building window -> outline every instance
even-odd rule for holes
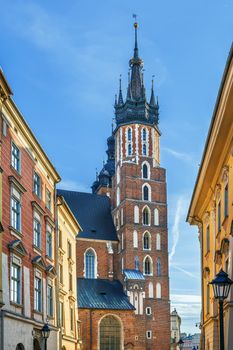
[[[139,223],[139,207],[138,206],[134,206],[134,223]]]
[[[72,259],[72,246],[70,241],[67,241],[67,249],[68,253],[67,251],[68,257],[68,259]]]
[[[152,331],[148,330],[150,331],[146,331],[146,335],[147,339],[152,339]]]
[[[150,213],[148,207],[145,207],[143,210],[143,225],[150,225]]]
[[[34,245],[38,248],[40,248],[41,244],[41,225],[39,221],[35,218],[34,219]]]
[[[143,188],[143,200],[145,201],[149,201],[150,199],[150,190],[148,185],[144,185]]]
[[[69,291],[72,291],[73,289],[73,283],[71,282],[73,282],[72,278],[72,274],[73,273],[69,272]]]
[[[149,298],[153,298],[154,296],[154,292],[153,283],[151,282],[149,282],[148,289],[148,294]]]
[[[70,309],[70,327],[71,331],[74,331],[74,310],[72,306]]]
[[[63,283],[63,265],[61,264],[59,264],[59,281],[62,285]]]
[[[59,304],[59,321],[61,322],[59,322],[61,327],[64,327],[64,306],[63,302],[60,301]]]
[[[132,141],[132,129],[130,128],[128,128],[127,132],[128,142]]]
[[[136,230],[134,230],[133,235],[133,246],[134,248],[138,248],[138,235]]]
[[[58,233],[58,242],[59,248],[62,248],[62,232],[59,228]]]
[[[102,320],[101,319],[99,332],[100,338],[99,343],[100,341],[100,350],[105,350],[107,349],[112,350],[120,350],[122,345],[121,344],[121,325],[117,318],[113,316],[109,315],[110,316],[105,316]]]
[[[218,204],[217,209],[218,217],[217,220],[218,218],[217,224],[218,222],[218,228],[217,226],[218,230],[218,233],[221,229],[221,201],[219,201]]]
[[[145,163],[143,163],[142,170],[142,176],[144,179],[148,179],[149,177],[149,172],[148,165]]]
[[[154,211],[154,224],[155,226],[159,226],[159,212],[157,208],[155,208]]]
[[[150,232],[145,232],[143,236],[143,249],[146,250],[150,250],[151,248],[151,237],[149,233]]]
[[[139,270],[139,260],[138,256],[135,256],[134,263],[135,261],[135,269],[138,270]]]
[[[147,145],[145,144],[143,144],[143,155],[146,156],[147,154]]]
[[[146,142],[147,140],[147,135],[146,130],[147,129],[143,128],[142,133],[142,138],[143,142]]]
[[[157,299],[161,299],[161,285],[162,284],[158,283],[156,285],[156,297]]]
[[[52,198],[51,193],[47,188],[46,191],[46,206],[51,212],[52,204]]]
[[[116,173],[117,180],[117,184],[121,183],[120,182],[120,168],[118,165],[117,170],[117,175]]]
[[[120,202],[120,189],[121,188],[117,187],[117,193],[116,198],[117,196],[116,201],[116,205],[119,206]]]
[[[47,289],[47,312],[48,316],[52,317],[53,315],[53,288],[52,286],[48,284]]]
[[[49,258],[52,258],[53,254],[52,249],[52,230],[50,226],[47,226],[46,235],[46,253]]]
[[[148,256],[147,256],[144,261],[144,274],[147,275],[152,275],[152,262],[150,257]]]
[[[12,263],[11,268],[11,301],[15,303],[20,304],[20,266],[19,266],[14,263]]]
[[[85,278],[89,278],[92,279],[96,278],[95,269],[96,260],[94,251],[91,249],[89,249],[85,254]]]
[[[156,234],[156,250],[161,250],[161,238],[160,234]]]
[[[43,311],[42,310],[42,287],[41,278],[40,278],[37,276],[35,276],[34,283],[34,309],[39,312]]]
[[[18,147],[12,142],[11,153],[11,164],[14,169],[19,173],[20,171],[20,151]]]
[[[16,198],[12,193],[11,200],[11,226],[18,231],[21,231],[21,206],[20,199],[20,195],[19,193],[19,198]]]
[[[228,185],[227,183],[224,189],[224,217],[226,218],[228,215]]]
[[[132,155],[132,146],[130,142],[128,145],[128,156]]]
[[[209,224],[206,228],[206,252],[208,253],[210,250],[210,231]]]
[[[127,156],[131,156],[132,154],[132,130],[133,129],[129,128],[127,130]]]
[[[158,257],[156,265],[157,271],[157,275],[158,277],[161,276],[161,259],[159,258]]]
[[[34,192],[40,199],[41,197],[41,179],[39,175],[35,172],[34,171],[33,184]]]
[[[152,314],[152,310],[151,307],[146,307],[146,315],[151,315]]]

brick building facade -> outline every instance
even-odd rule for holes
[[[147,102],[142,72],[143,62],[139,57],[137,38],[137,23],[135,23],[135,44],[133,57],[130,61],[130,73],[126,99],[124,100],[120,83],[119,95],[115,102],[115,124],[111,135],[107,141],[107,160],[92,186],[92,194],[61,190],[57,192],[65,199],[82,228],[82,232],[78,235],[77,254],[78,300],[79,314],[83,330],[82,334],[83,350],[119,350],[123,349],[148,350],[156,349],[163,350],[170,350],[170,317],[168,259],[167,203],[166,190],[166,171],[160,165],[160,152],[159,107],[154,95],[154,88],[152,83],[150,102]]]

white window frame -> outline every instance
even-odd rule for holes
[[[87,278],[89,277],[87,277],[86,264],[86,255],[88,251],[92,251],[94,254],[94,279],[98,278],[97,277],[97,263],[98,265],[97,259],[97,255],[95,250],[91,247],[89,247],[89,249],[88,247],[84,253],[84,277]]]
[[[148,339],[152,339],[152,331],[151,330],[147,330],[146,333],[146,338]]]
[[[151,316],[152,314],[152,308],[150,307],[146,307],[146,308],[145,312],[147,316]]]
[[[155,226],[159,226],[159,212],[158,208],[155,208],[154,211],[154,224]]]
[[[41,313],[42,313],[43,307],[43,303],[42,305],[43,299],[43,281],[41,272],[37,270],[35,270],[34,277],[34,311]],[[36,283],[37,279],[39,281],[40,279],[40,295],[37,296],[36,287]]]
[[[142,200],[145,201],[150,202],[151,200],[151,187],[148,183],[144,183],[142,186]],[[144,196],[144,187],[146,187],[147,185],[148,191],[148,199],[145,199]]]
[[[21,206],[22,201],[22,197],[21,192],[19,192],[17,188],[12,184],[11,187],[11,227],[13,227],[16,231],[21,232],[22,230],[22,204]],[[19,206],[19,227],[15,227],[14,225],[13,218],[13,207],[12,202],[14,201],[18,202]]]
[[[12,139],[11,141],[11,165],[14,170],[18,173],[21,174],[21,151],[20,149]],[[19,169],[16,169],[15,165],[14,167],[13,156],[13,147],[14,147],[18,150],[19,154],[18,161]]]
[[[11,255],[10,272],[10,301],[14,303],[20,305],[22,300],[22,262],[21,258],[14,254]],[[17,292],[16,290],[17,295],[17,299],[16,301],[13,295],[14,295],[14,291],[12,279],[12,271],[13,265],[17,267],[19,270],[19,275],[18,279],[19,279],[17,287]]]
[[[149,180],[151,176],[150,167],[150,165],[148,161],[144,161],[141,166],[141,175],[142,179],[144,179]],[[147,174],[148,174],[147,178],[144,178],[143,173],[143,166],[146,165],[147,167]]]

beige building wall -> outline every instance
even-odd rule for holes
[[[68,206],[62,197],[58,197],[58,262],[59,298],[59,315],[61,339],[62,350],[73,350],[80,349],[81,344],[79,323],[78,319],[77,296],[76,257],[76,239],[77,235],[80,230],[80,226],[74,217]]]

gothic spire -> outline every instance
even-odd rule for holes
[[[131,68],[131,90],[132,98],[135,100],[139,100],[144,98],[143,94],[142,93],[142,75],[141,71],[143,66],[143,62],[139,57],[138,47],[137,36],[138,23],[136,22],[134,23],[135,33],[135,37],[134,54],[133,58],[130,60],[129,64]]]
[[[120,74],[119,85],[119,92],[118,101],[118,105],[123,105],[124,102],[123,101],[122,91],[121,84],[121,76]]]
[[[150,104],[151,106],[155,106],[156,104],[154,93],[154,76],[152,76],[152,84],[151,91]]]

